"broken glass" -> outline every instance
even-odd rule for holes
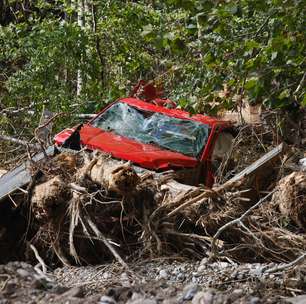
[[[197,157],[202,150],[207,140],[209,133],[209,126],[192,120],[180,119],[165,115],[161,113],[142,111],[135,108],[125,103],[118,102],[113,105],[93,121],[92,125],[106,131],[113,132],[118,135],[132,139],[145,144],[153,144],[165,149],[181,153],[188,156]]]

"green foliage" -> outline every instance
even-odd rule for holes
[[[242,98],[251,103],[262,103],[266,106],[285,108],[293,102],[306,106],[304,86],[302,81],[305,69],[305,6],[303,0],[245,0],[223,1],[204,0],[128,1],[86,1],[88,8],[83,17],[85,24],[83,28],[78,25],[76,8],[65,0],[47,1],[35,0],[25,9],[15,1],[7,1],[6,14],[1,15],[0,38],[0,108],[25,106],[34,103],[37,116],[28,123],[36,125],[43,102],[50,109],[56,111],[92,111],[117,98],[128,94],[132,86],[140,79],[156,79],[164,83],[167,95],[177,101],[181,107],[193,112],[202,111],[213,113],[223,108],[231,109],[237,107]],[[83,80],[81,93],[78,97],[76,92],[78,72]],[[9,125],[8,119],[1,118],[0,125],[5,126]]]

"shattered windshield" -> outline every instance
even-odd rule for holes
[[[146,144],[153,144],[172,151],[181,153],[188,156],[197,157],[201,151],[207,140],[209,133],[209,126],[195,121],[180,119],[172,117],[159,113],[143,111],[136,109],[128,104],[119,102],[113,105],[93,121],[91,125],[137,141]]]

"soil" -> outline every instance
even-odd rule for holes
[[[38,267],[34,267],[24,262],[11,262],[5,265],[0,265],[0,304],[21,303],[88,303],[111,304],[119,303],[138,304],[142,303],[151,304],[160,303],[164,304],[185,303],[199,304],[246,303],[254,304],[267,303],[306,303],[293,301],[301,299],[301,295],[306,294],[306,268],[300,267],[277,273],[267,273],[267,269],[272,269],[276,264],[238,264],[227,261],[210,263],[205,259],[200,262],[164,259],[144,261],[138,264],[133,264],[127,271],[117,264],[110,264],[95,266],[71,267],[63,267],[48,272],[45,276]]]

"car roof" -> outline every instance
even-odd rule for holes
[[[228,121],[223,121],[213,117],[207,116],[201,114],[197,114],[193,115],[186,111],[185,111],[178,109],[169,109],[165,107],[158,106],[153,104],[136,98],[130,97],[128,98],[122,98],[116,101],[119,102],[123,102],[128,104],[139,109],[152,112],[156,112],[164,114],[175,118],[191,120],[212,126],[221,125],[228,125],[231,123]]]

